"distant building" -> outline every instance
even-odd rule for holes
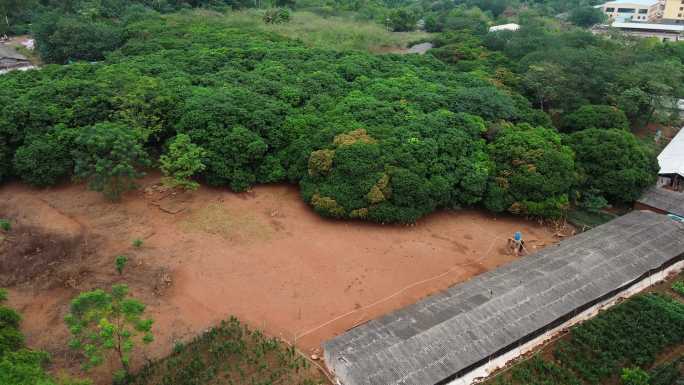
[[[631,36],[651,38],[657,38],[662,41],[679,41],[684,40],[684,24],[679,25],[675,24],[654,23],[640,22],[616,22],[609,26],[598,26],[592,29],[594,33],[607,33],[610,27],[617,29],[626,34]]]
[[[7,70],[31,66],[31,62],[24,56],[20,54],[13,48],[4,44],[0,44],[0,70]]]
[[[520,25],[514,23],[510,23],[508,24],[493,26],[489,28],[489,32],[506,31],[516,31],[520,29]]]
[[[667,22],[684,23],[684,1],[680,0],[664,0],[663,20]]]
[[[618,22],[629,21],[654,21],[659,19],[662,15],[662,5],[660,0],[628,0],[624,1],[612,1],[595,7],[602,9],[604,13],[608,16],[609,20]]]

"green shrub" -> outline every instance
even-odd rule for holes
[[[655,367],[649,371],[650,381],[650,385],[679,385],[684,379],[684,356],[683,356],[662,364]]]
[[[272,8],[265,11],[263,17],[263,21],[267,24],[278,24],[285,23],[289,22],[291,17],[290,12],[287,8]]]
[[[655,184],[658,169],[658,165],[655,153],[652,148],[638,140],[631,132],[615,129],[598,129],[592,128],[577,132],[565,137],[564,141],[572,148],[576,155],[576,161],[580,179],[579,184],[582,190],[587,191],[595,195],[600,195],[612,201],[621,202],[632,202],[639,198],[645,189]]]
[[[638,367],[632,368],[622,368],[621,379],[623,385],[650,385],[650,377],[648,373],[642,369]]]
[[[138,238],[137,238],[132,241],[132,246],[136,248],[141,248],[144,242],[142,239]]]
[[[56,127],[53,132],[33,139],[16,150],[13,161],[15,173],[24,181],[32,185],[43,187],[54,185],[64,180],[72,174],[74,166],[71,154],[73,146],[73,131],[68,130],[63,127]]]
[[[75,174],[78,179],[87,181],[90,188],[94,190],[103,192],[105,196],[113,200],[118,200],[124,192],[131,190],[136,187],[134,180],[144,175],[139,168],[151,165],[148,156],[135,132],[131,129],[120,124],[106,122],[83,128],[75,140],[76,149],[74,150],[75,168]]]
[[[122,275],[125,267],[128,261],[127,257],[123,255],[120,255],[115,258],[115,267],[119,275]]]
[[[581,107],[576,111],[564,116],[561,127],[564,131],[569,132],[579,131],[591,128],[602,129],[612,129],[629,130],[629,122],[624,112],[616,107],[604,105],[586,105]]]
[[[8,232],[10,231],[12,227],[10,221],[6,219],[0,219],[0,229],[6,232]]]
[[[495,163],[496,169],[489,182],[485,205],[489,209],[496,212],[507,211],[517,214],[547,217],[559,217],[569,208],[568,191],[575,181],[573,152],[569,147],[561,144],[560,136],[550,129],[525,125],[505,127],[499,132],[493,142],[489,144],[489,154]]]
[[[633,366],[646,367],[652,364],[658,354],[668,347],[684,343],[684,305],[668,296],[657,294],[646,294],[637,296],[606,311],[572,329],[569,340],[558,344],[555,355],[559,363],[565,367],[574,370],[585,382],[596,384],[609,377],[618,375],[623,367]]]
[[[160,157],[161,171],[165,174],[164,182],[171,187],[179,187],[188,190],[196,190],[200,185],[191,178],[206,168],[202,160],[206,155],[206,151],[202,148],[192,143],[190,137],[185,134],[178,134],[169,144],[167,153]]]
[[[684,296],[684,281],[677,281],[675,282],[674,282],[671,288],[672,288],[672,290],[679,294],[679,295]]]

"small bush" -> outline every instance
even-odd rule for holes
[[[649,385],[650,376],[647,372],[640,368],[636,367],[634,368],[623,368],[621,376],[622,384],[627,385]]]
[[[286,23],[290,21],[290,11],[285,8],[274,8],[272,9],[268,9],[264,14],[263,19],[264,23],[269,24],[277,24]]]
[[[115,258],[115,266],[117,271],[119,275],[122,275],[123,271],[124,268],[128,261],[127,257],[123,255],[120,255]]]
[[[671,286],[672,290],[679,294],[679,295],[684,296],[684,281],[677,281]]]
[[[11,230],[11,223],[6,219],[0,219],[0,229],[7,232]]]
[[[133,247],[138,248],[142,247],[142,246],[144,242],[142,239],[138,238],[135,238],[132,243]]]

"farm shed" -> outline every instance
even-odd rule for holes
[[[30,61],[24,56],[20,54],[13,48],[3,44],[0,44],[0,70],[5,69],[9,69],[27,66],[31,65]]]
[[[658,187],[654,187],[646,191],[646,193],[635,203],[635,209],[645,209],[664,214],[673,214],[679,216],[684,217],[684,193],[670,190],[665,188]]]
[[[684,129],[680,129],[678,133],[674,137],[658,156],[658,162],[660,167],[658,185],[681,191],[684,190]]]
[[[681,269],[684,250],[684,225],[656,213],[645,211],[636,211],[531,255],[481,275],[407,307],[366,323],[326,342],[324,346],[326,364],[343,385],[398,385],[467,384],[530,349],[559,330],[594,314],[602,307],[610,305],[620,297],[632,294],[662,278],[669,271]]]

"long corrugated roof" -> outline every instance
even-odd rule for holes
[[[2,44],[0,44],[0,58],[6,58],[24,61],[28,61],[28,59],[23,55],[22,55],[18,52],[12,47]]]
[[[657,187],[653,187],[647,191],[637,202],[663,211],[680,216],[684,216],[684,192],[678,192]]]
[[[637,279],[650,270],[655,269],[684,253],[684,226],[662,215],[643,211],[636,211],[543,250],[486,273],[412,305],[362,325],[326,342],[324,346],[326,363],[344,385],[427,385],[436,384],[473,369],[489,357],[501,354],[520,341],[530,337],[551,323]]]
[[[684,177],[684,129],[680,129],[678,133],[658,156],[658,160],[660,168],[659,174],[678,174]]]

